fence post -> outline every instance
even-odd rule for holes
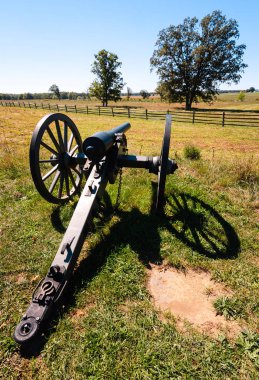
[[[192,121],[193,125],[195,122],[195,110],[193,110]]]
[[[128,107],[128,116],[130,119],[130,107]]]
[[[113,118],[114,116],[114,112],[113,107],[111,107],[112,113]]]
[[[31,104],[29,102],[29,108],[31,108]]]
[[[148,119],[148,114],[147,109],[145,110],[146,120]]]
[[[49,111],[50,109],[50,103],[49,105]]]
[[[75,110],[77,114],[77,108],[75,104]]]
[[[58,104],[56,105],[57,107],[58,112],[59,112],[59,108]]]
[[[37,109],[37,105],[35,101],[35,109]]]
[[[222,115],[222,127],[224,127],[225,123],[225,112],[223,112]]]
[[[88,113],[88,106],[87,104],[86,111],[87,109],[87,115]]]
[[[67,113],[67,105],[65,103],[65,110]]]
[[[100,115],[100,107],[99,105],[98,109],[99,117]]]

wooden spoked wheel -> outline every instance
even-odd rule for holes
[[[168,170],[168,161],[170,144],[171,130],[172,118],[171,114],[166,116],[166,121],[164,135],[162,145],[158,175],[158,186],[157,191],[156,206],[156,210],[159,211],[163,208],[166,179],[167,174]]]
[[[82,177],[82,171],[75,158],[76,154],[82,152],[82,141],[78,129],[72,120],[66,115],[59,113],[54,113],[46,116],[41,119],[37,125],[33,133],[30,148],[30,164],[31,174],[35,185],[41,196],[51,203],[64,203],[69,200],[72,196],[79,191]]]

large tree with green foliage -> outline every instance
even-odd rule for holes
[[[56,84],[54,84],[50,86],[49,91],[52,92],[60,101],[61,96],[59,88]]]
[[[121,65],[121,62],[118,61],[118,56],[103,49],[99,53],[95,55],[95,60],[92,66],[92,71],[97,77],[94,81],[89,88],[89,92],[90,96],[93,96],[102,101],[103,106],[107,106],[109,100],[117,101],[121,99],[121,91],[124,85],[122,76],[118,69]]]
[[[218,88],[219,84],[224,83],[230,84],[231,82],[238,83],[244,70],[247,65],[243,63],[243,56],[246,46],[236,44],[239,36],[238,24],[236,20],[226,18],[221,12],[217,10],[206,16],[200,21],[195,17],[184,19],[183,23],[176,26],[171,26],[160,31],[156,44],[156,48],[151,59],[151,68],[156,70],[160,80],[158,84],[158,92],[160,96],[172,102],[177,101],[181,102],[185,101],[186,109],[191,109],[192,103],[201,100],[207,102],[212,101],[218,93]]]

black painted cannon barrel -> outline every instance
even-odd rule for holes
[[[108,131],[98,132],[91,136],[85,139],[83,143],[83,150],[86,156],[90,159],[97,159],[97,160],[101,159],[112,146],[116,139],[116,135],[124,133],[132,126],[128,122],[120,125]]]

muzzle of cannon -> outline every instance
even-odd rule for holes
[[[177,168],[176,162],[168,158],[169,154],[172,117],[167,114],[161,152],[160,156],[137,156],[128,154],[126,132],[131,127],[129,123],[125,123],[108,131],[98,132],[87,138],[83,141],[75,124],[67,115],[56,113],[43,117],[37,125],[33,133],[30,148],[30,166],[32,178],[37,190],[43,198],[52,203],[64,203],[68,201],[76,194],[81,194],[73,215],[49,270],[46,276],[42,280],[33,293],[32,300],[26,312],[17,326],[14,333],[14,339],[20,344],[27,344],[37,337],[45,320],[49,317],[53,308],[63,292],[72,273],[93,217],[98,209],[107,183],[114,183],[119,172],[123,167],[147,169],[151,173],[157,174],[158,182],[155,209],[160,213],[163,209],[166,176],[173,173]],[[86,177],[86,182],[81,192],[82,178]]]

